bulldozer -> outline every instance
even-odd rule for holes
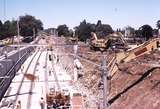
[[[13,44],[14,40],[14,38],[7,38],[3,40],[3,44],[7,46],[8,45]]]
[[[108,50],[106,49],[110,48],[114,49],[112,48],[122,49],[126,50],[129,49],[127,42],[124,40],[122,33],[119,32],[110,34],[107,36],[105,37],[107,38],[99,39],[98,40],[96,33],[92,32],[91,33],[91,37],[92,35],[90,46],[91,44],[90,48],[94,50],[98,50],[103,51]]]
[[[105,40],[107,39],[98,39],[96,34],[93,32],[91,32],[91,36],[92,36],[90,44],[90,48],[93,50],[98,50],[103,51],[109,47],[109,39]]]

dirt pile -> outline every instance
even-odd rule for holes
[[[160,58],[160,51],[157,50],[150,53],[151,54],[146,54],[130,61],[130,62],[120,64],[119,66],[119,70],[113,77],[108,83],[109,89],[109,93],[108,97],[111,109],[134,109],[132,108],[141,109],[157,109],[157,107],[160,107],[160,99],[159,101],[160,93],[158,92],[160,89],[160,69],[156,68],[151,65],[150,64],[159,62]],[[85,72],[83,77],[79,79],[79,83],[80,81],[86,89],[91,90],[91,91],[93,95],[98,96],[100,95],[99,86],[101,82],[101,73],[100,66],[95,66],[83,60],[79,60],[83,63],[84,67],[84,72]],[[87,49],[80,48],[83,55],[80,56],[95,63],[101,65],[102,58],[100,57],[101,53],[88,51]],[[109,62],[113,56],[113,53],[106,53],[107,59]],[[89,54],[84,54],[87,53]]]
[[[122,109],[126,108],[127,109],[135,109],[133,108],[140,109],[157,109],[160,105],[160,99],[159,101],[160,94],[159,92],[160,88],[159,84],[160,78],[160,69],[156,67],[150,66],[143,65],[142,63],[146,63],[149,65],[151,64],[149,63],[157,63],[157,61],[160,57],[160,51],[154,51],[149,54],[144,55],[137,58],[127,63],[122,64],[121,67],[125,67],[123,68],[127,70],[118,71],[118,73],[112,78],[111,83],[110,91],[109,96],[109,101],[111,105],[111,109],[118,109],[116,108]]]

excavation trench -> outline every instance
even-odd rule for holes
[[[123,94],[127,93],[127,91],[128,91],[135,86],[141,82],[153,71],[159,67],[154,67],[152,68],[147,71],[137,80],[132,84],[116,95],[109,100],[108,102],[110,105],[120,98]]]

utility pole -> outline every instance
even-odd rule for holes
[[[35,32],[35,28],[33,28],[33,38],[35,38],[36,37]]]
[[[74,51],[74,82],[77,81],[78,75],[77,68],[75,66],[75,62],[77,58],[76,55],[77,55],[78,45],[77,43],[74,43],[73,49]]]
[[[19,47],[18,45],[18,51],[19,59],[18,59],[19,61],[21,57],[20,50],[20,30],[19,23],[19,19],[18,17],[17,24],[17,33],[18,43]],[[21,62],[20,65],[21,67]]]
[[[108,90],[107,83],[108,85],[107,80],[107,72],[106,61],[105,54],[104,56],[102,51],[103,58],[102,56],[102,73],[103,87],[103,109],[107,109],[108,102],[107,98],[108,100],[107,96],[108,92],[107,88]]]

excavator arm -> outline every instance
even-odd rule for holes
[[[109,71],[109,72],[108,76],[111,77],[116,73],[119,68],[118,65],[122,63],[127,62],[140,56],[148,53],[159,48],[160,46],[160,38],[157,38],[150,40],[140,45],[135,48],[129,50],[125,52],[126,51],[122,52],[115,54],[115,55],[111,60],[108,65]]]

